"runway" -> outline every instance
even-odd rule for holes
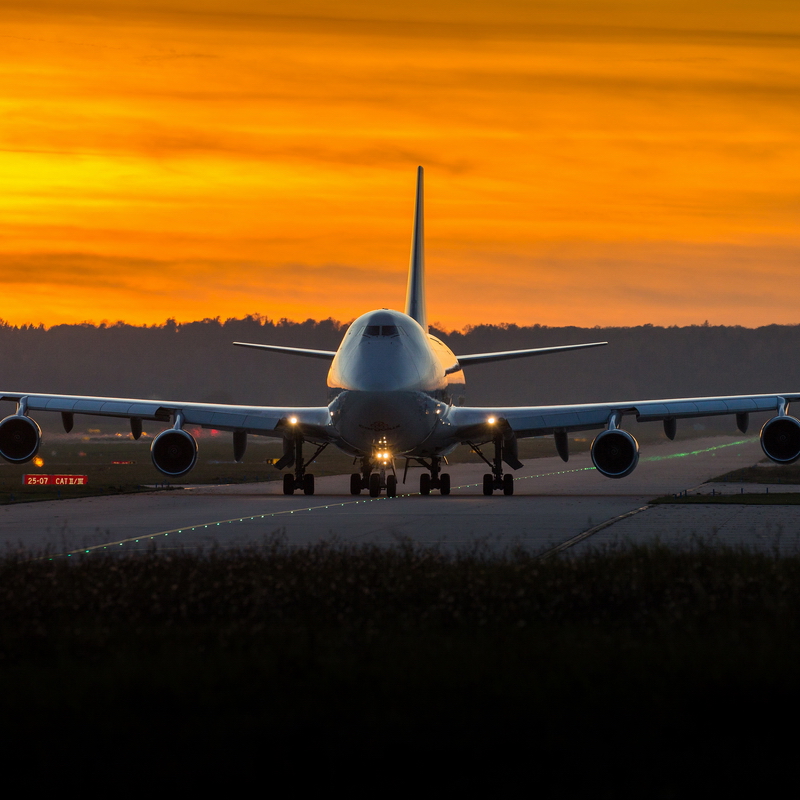
[[[270,537],[281,536],[291,546],[327,541],[387,545],[403,541],[454,549],[482,546],[495,550],[518,546],[539,553],[642,506],[654,497],[695,488],[714,476],[761,461],[763,456],[756,436],[737,436],[664,443],[644,447],[638,468],[623,480],[609,480],[593,470],[588,454],[576,455],[566,465],[557,457],[533,460],[515,474],[515,495],[483,497],[480,484],[485,464],[451,465],[453,489],[450,497],[417,494],[419,470],[410,470],[407,485],[400,484],[396,498],[349,495],[349,476],[318,477],[316,495],[283,496],[279,481],[257,484],[189,487],[173,491],[9,505],[0,508],[0,542],[8,549],[51,554],[114,551],[228,548],[263,545]],[[796,547],[800,532],[795,506],[658,506],[611,524],[574,547],[571,551],[612,542],[661,540],[681,544],[700,538],[761,547]]]

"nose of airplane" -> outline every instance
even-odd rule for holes
[[[371,452],[377,444],[395,454],[409,451],[429,436],[438,421],[435,411],[435,401],[422,392],[351,390],[340,393],[331,407],[333,411],[333,420],[343,439],[355,448],[365,453]]]
[[[413,357],[403,346],[401,340],[391,341],[363,342],[351,355],[347,362],[341,365],[342,377],[346,386],[351,390],[370,392],[417,391],[420,385],[420,373]]]

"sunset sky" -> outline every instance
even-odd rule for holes
[[[795,0],[682,0],[430,2],[207,0],[0,0],[0,318],[15,324],[123,320],[137,324],[262,314],[269,317],[350,319],[376,306],[403,308],[416,166],[425,166],[428,318],[449,329],[484,323],[583,325],[800,323],[800,4]]]

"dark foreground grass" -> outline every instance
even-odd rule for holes
[[[540,561],[521,551],[499,556],[477,551],[453,556],[408,545],[388,549],[323,545],[297,549],[277,542],[259,551],[27,561],[9,556],[0,563],[0,701],[5,739],[3,753],[16,765],[33,763],[43,770],[80,768],[94,776],[139,762],[141,768],[180,773],[180,782],[257,774],[273,789],[279,776],[292,775],[299,787],[320,781],[356,783],[378,772],[385,787],[432,772],[423,785],[468,788],[487,778],[497,791],[514,783],[547,795],[591,791],[593,796],[675,797],[689,785],[696,790],[750,785],[764,789],[795,759],[794,719],[800,708],[800,558],[699,547],[687,552],[652,546],[592,553],[577,558]]]

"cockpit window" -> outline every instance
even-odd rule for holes
[[[364,330],[363,336],[385,336],[390,337],[399,335],[401,331],[399,327],[395,325],[367,325]]]

